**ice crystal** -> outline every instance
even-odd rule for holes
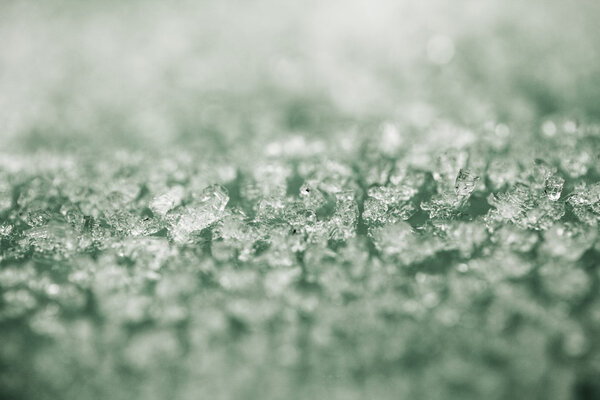
[[[182,200],[184,195],[184,188],[180,186],[175,186],[164,193],[154,198],[150,203],[149,208],[155,213],[161,216],[163,216],[169,211],[179,204]]]
[[[229,199],[226,189],[219,186],[209,186],[202,191],[193,201],[181,210],[171,230],[172,235],[174,240],[179,243],[183,243],[189,240],[191,234],[195,232],[199,232],[220,219],[222,216]]]
[[[455,190],[457,195],[461,198],[465,198],[470,196],[474,189],[479,177],[475,176],[470,172],[466,170],[460,169],[455,181]]]
[[[553,175],[547,178],[545,182],[545,187],[544,191],[550,200],[555,201],[559,199],[561,195],[564,183],[564,179],[558,176]]]

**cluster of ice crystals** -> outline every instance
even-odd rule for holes
[[[367,223],[375,225],[385,223],[393,223],[402,220],[407,220],[415,213],[416,209],[412,202],[408,201],[415,195],[416,190],[408,186],[398,185],[388,187],[382,186],[378,186],[370,188],[367,193],[367,198],[364,202],[363,218]]]
[[[429,201],[425,201],[420,204],[421,209],[429,212],[429,216],[432,220],[439,219],[451,219],[456,217],[461,212],[460,203],[460,199],[454,194],[450,192],[445,192],[440,194],[436,194],[431,197]]]
[[[549,228],[556,221],[560,220],[565,215],[565,210],[564,203],[545,197],[541,197],[539,191],[534,191],[522,184],[517,184],[514,189],[507,192],[489,195],[488,200],[489,204],[493,207],[487,215],[487,219],[490,224],[505,221],[509,221],[522,227],[540,230],[544,230]]]
[[[584,182],[575,188],[574,192],[568,196],[567,202],[572,208],[573,213],[575,214],[580,221],[586,224],[596,226],[600,220],[600,183],[595,183],[588,186]]]
[[[464,388],[484,398],[486,382],[462,380],[463,373],[478,374],[508,392],[513,382],[530,389],[537,377],[572,370],[563,363],[565,357],[583,371],[598,354],[598,312],[600,192],[598,163],[590,156],[574,156],[572,152],[596,146],[597,131],[565,128],[555,124],[556,134],[544,138],[539,154],[524,154],[522,138],[494,124],[491,137],[466,133],[450,150],[437,143],[410,143],[397,125],[383,127],[384,145],[353,137],[342,144],[292,140],[265,146],[261,157],[235,147],[227,158],[206,162],[186,151],[156,160],[125,152],[88,161],[73,159],[67,165],[42,159],[54,167],[43,170],[27,156],[12,169],[0,169],[0,320],[8,337],[0,348],[13,364],[47,379],[47,371],[10,351],[10,345],[29,355],[38,350],[18,346],[22,328],[39,339],[39,347],[58,354],[69,346],[74,366],[102,358],[110,368],[161,377],[186,365],[201,366],[203,375],[214,377],[213,364],[225,369],[241,360],[277,376],[333,376],[371,378],[384,372],[404,376],[408,368],[433,379],[440,388]],[[513,363],[512,375],[505,379],[503,373]],[[474,358],[461,359],[466,348]],[[262,364],[266,356],[274,366]]]
[[[217,185],[213,185],[204,189],[199,195],[195,196],[190,203],[177,212],[169,216],[173,219],[173,224],[171,228],[171,234],[175,242],[180,243],[184,243],[188,241],[192,233],[198,233],[220,219],[223,215],[227,203],[229,199],[226,189]]]

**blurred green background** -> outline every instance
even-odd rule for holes
[[[490,120],[521,123],[558,113],[593,119],[600,117],[600,23],[600,4],[593,0],[557,0],[439,1],[341,0],[289,2],[270,0],[241,1],[85,1],[57,0],[42,2],[4,0],[0,5],[0,135],[4,145],[63,149],[67,146],[108,145],[157,148],[169,143],[227,146],[293,133],[325,136],[340,125],[387,119],[407,121],[447,118],[459,123],[478,124]]]

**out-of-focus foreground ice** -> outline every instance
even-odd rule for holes
[[[19,399],[431,399],[600,399],[600,182],[600,27],[597,1],[335,1],[175,1],[53,1],[41,2],[5,1],[0,4],[0,398]]]

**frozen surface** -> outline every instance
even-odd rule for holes
[[[598,7],[594,1],[434,1],[308,1],[293,7],[274,0],[205,2],[84,2],[57,0],[43,4],[7,1],[0,4],[0,42],[0,80],[0,398],[20,400],[141,399],[556,399],[600,399],[600,111]]]
[[[545,140],[547,161],[527,156],[522,150],[533,144],[510,135],[500,138],[483,130],[470,144],[457,148],[419,147],[419,157],[431,160],[424,164],[411,162],[412,146],[387,155],[384,177],[368,184],[369,168],[380,168],[359,156],[372,139],[356,137],[357,146],[345,152],[323,150],[302,156],[252,154],[241,160],[224,154],[198,157],[184,148],[148,158],[100,153],[64,157],[49,153],[7,155],[1,162],[7,204],[2,212],[0,265],[2,357],[9,367],[2,372],[3,391],[34,398],[108,395],[114,398],[185,398],[205,393],[236,397],[252,389],[251,398],[323,395],[339,390],[391,398],[397,393],[441,393],[440,398],[504,398],[523,393],[561,399],[581,385],[595,385],[598,356],[600,259],[599,224],[598,157],[590,159],[585,175],[573,177],[560,166],[564,147],[584,142],[597,155],[600,148],[600,126],[579,124],[574,131]],[[494,180],[496,159],[502,158],[504,183]],[[76,390],[69,382],[74,374],[88,377]],[[216,166],[236,172],[215,174]],[[488,161],[478,164],[483,151]]]

